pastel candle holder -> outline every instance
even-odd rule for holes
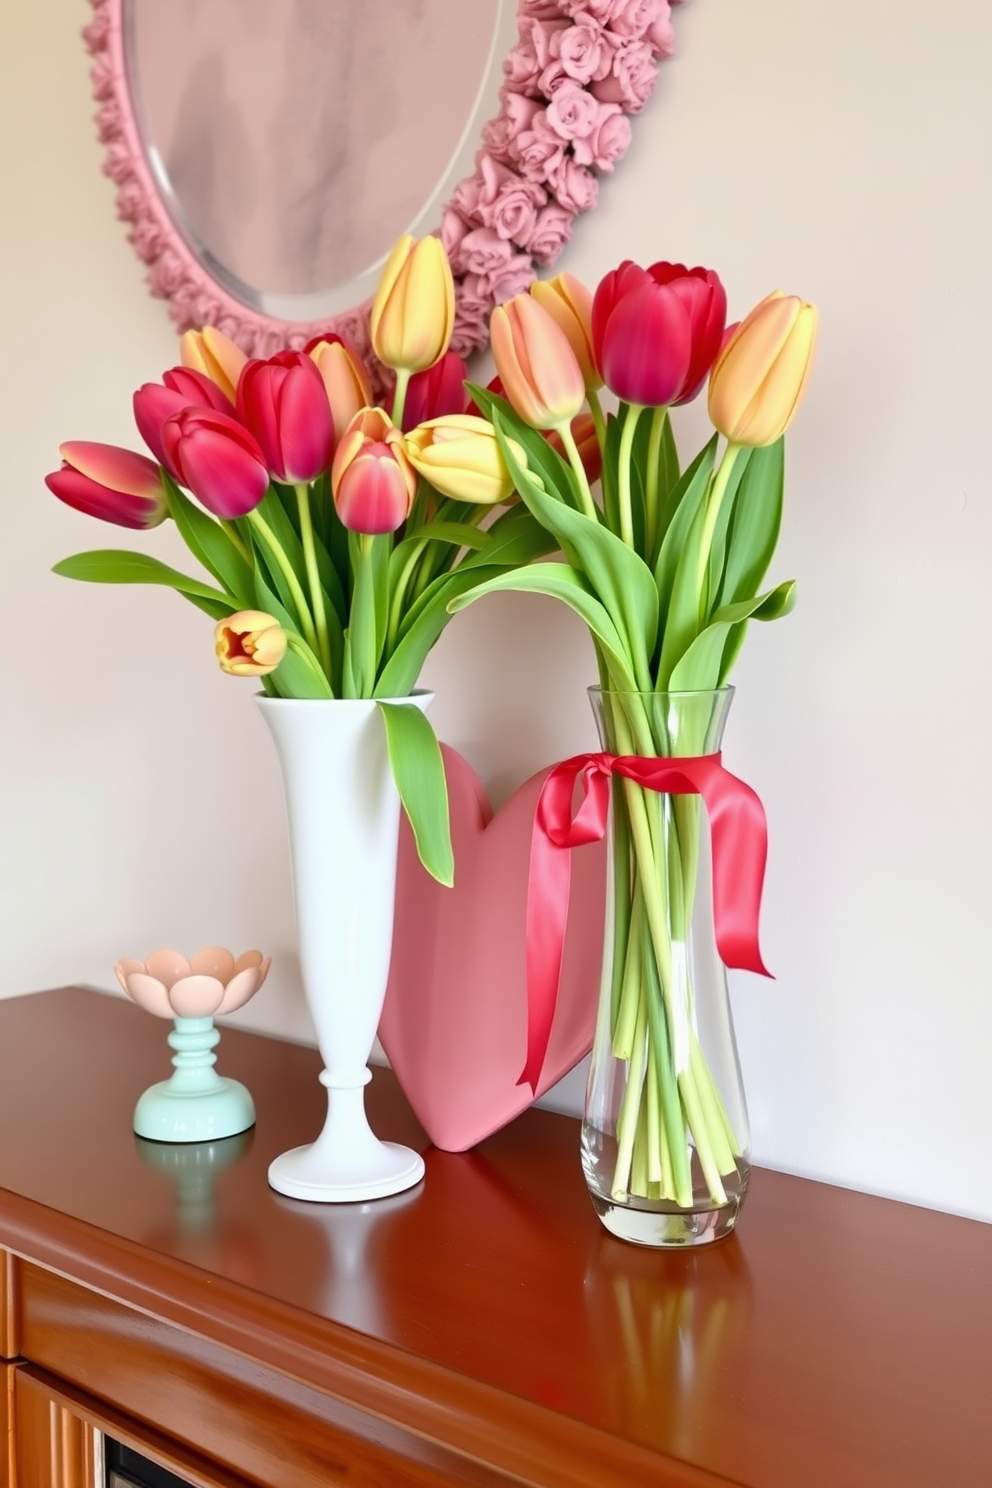
[[[173,949],[155,950],[144,962],[124,957],[114,966],[117,978],[127,997],[153,1015],[174,1021],[167,1041],[173,1050],[173,1076],[148,1088],[137,1101],[132,1127],[141,1138],[170,1143],[209,1142],[236,1135],[255,1125],[255,1110],[251,1095],[242,1083],[217,1075],[215,1049],[221,1037],[213,1022],[214,1015],[229,1013],[246,1004],[263,984],[271,962],[258,951],[247,951],[236,959],[230,951],[217,946],[202,948],[188,959]]]

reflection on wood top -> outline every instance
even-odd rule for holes
[[[425,1152],[427,1180],[409,1194],[367,1205],[316,1206],[285,1199],[268,1189],[264,1175],[272,1156],[317,1134],[323,1100],[317,1051],[230,1029],[223,1032],[218,1068],[248,1084],[259,1112],[255,1131],[216,1146],[214,1169],[204,1170],[201,1147],[178,1150],[137,1140],[129,1122],[140,1091],[168,1073],[167,1026],[118,999],[75,988],[0,1002],[0,1244],[109,1296],[230,1346],[388,1419],[451,1443],[492,1441],[492,1461],[539,1483],[542,1456],[576,1482],[737,1483],[770,1488],[888,1488],[988,1482],[992,1457],[992,1227],[758,1169],[736,1236],[706,1252],[660,1253],[627,1246],[602,1230],[584,1191],[575,1120],[534,1110],[466,1155],[430,1149],[389,1071],[376,1070],[367,1100],[375,1131]]]

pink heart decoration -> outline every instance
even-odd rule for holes
[[[422,870],[405,817],[401,829],[391,973],[378,1036],[408,1100],[434,1145],[447,1151],[465,1151],[514,1118],[534,1100],[529,1086],[517,1085],[526,1054],[525,909],[532,823],[537,798],[548,769],[526,780],[495,816],[478,775],[456,751],[442,745],[447,777],[456,868],[454,889],[441,887]],[[565,1075],[591,1049],[598,997],[604,930],[606,843],[593,843],[573,853],[570,907],[558,1004],[539,1095]]]

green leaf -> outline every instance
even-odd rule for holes
[[[795,605],[796,586],[794,581],[787,581],[763,595],[722,607],[714,615],[709,625],[699,634],[673,668],[669,682],[669,691],[696,691],[711,690],[723,684],[729,671],[729,665],[726,660],[728,643],[738,633],[742,639],[748,619],[770,621],[788,614]],[[734,660],[739,644],[730,659]]]
[[[668,525],[655,570],[655,579],[659,603],[661,629],[663,634],[667,630],[669,610],[676,572],[692,526],[706,493],[712,472],[717,440],[715,434],[684,472],[671,495],[671,503],[674,513]]]
[[[656,645],[659,615],[657,590],[651,572],[639,555],[601,524],[537,489],[504,437],[499,413],[493,421],[507,464],[523,501],[545,527],[552,532],[573,569],[587,580],[589,588],[609,614],[628,660],[627,668],[641,690],[650,688],[650,657]]]
[[[548,442],[541,433],[526,425],[505,398],[471,384],[467,384],[468,390],[487,418],[496,426],[498,420],[506,435],[517,442],[524,450],[530,472],[538,477],[545,490],[576,510],[580,504],[571,467]]]
[[[608,611],[592,591],[586,579],[566,564],[546,563],[502,573],[453,600],[448,607],[453,614],[486,594],[505,591],[538,593],[563,601],[580,616],[602,648],[614,671],[614,686],[616,690],[633,691],[639,690],[621,637]]]
[[[722,605],[746,598],[755,593],[763,580],[775,549],[781,524],[784,492],[784,437],[772,445],[752,451],[734,501],[726,541],[722,579],[717,602]]]
[[[378,702],[384,720],[388,752],[393,776],[414,835],[420,860],[427,871],[439,882],[451,888],[454,881],[454,863],[446,782],[440,748],[428,719],[414,703]]]
[[[94,550],[70,556],[56,564],[52,571],[58,575],[82,581],[112,584],[153,584],[172,588],[183,595],[198,607],[215,618],[221,618],[243,607],[229,598],[226,594],[185,575],[151,556],[127,550]]]
[[[163,477],[170,513],[181,536],[192,553],[237,602],[239,608],[249,608],[253,587],[252,570],[220,524],[190,500],[163,469]]]
[[[436,521],[417,529],[415,535],[399,543],[394,551],[398,552],[415,543],[426,541],[434,541],[472,550],[483,550],[491,540],[487,532],[467,523]]]

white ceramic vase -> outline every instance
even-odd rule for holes
[[[328,1093],[328,1114],[316,1142],[279,1155],[268,1168],[268,1182],[278,1191],[294,1198],[321,1202],[364,1201],[403,1191],[417,1183],[424,1174],[423,1158],[410,1148],[377,1139],[368,1125],[363,1089],[372,1077],[368,1065],[386,991],[392,945],[400,802],[389,764],[383,718],[372,700],[294,700],[259,697],[257,703],[274,737],[282,768],[288,815],[301,973],[325,1068],[320,1077]],[[433,695],[422,693],[401,701],[425,711]]]

